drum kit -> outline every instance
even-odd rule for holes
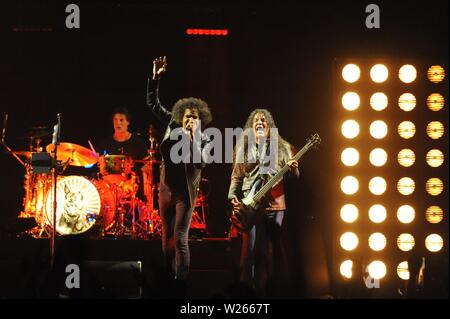
[[[6,145],[8,152],[16,158],[25,168],[23,187],[24,191],[22,207],[19,218],[34,218],[38,226],[26,232],[34,238],[48,238],[52,236],[53,225],[55,182],[51,171],[36,168],[34,158],[47,155],[55,165],[57,170],[56,185],[56,233],[62,236],[86,233],[95,238],[114,238],[127,237],[145,239],[161,236],[162,227],[157,202],[159,187],[159,166],[161,162],[156,157],[158,146],[150,130],[150,146],[147,156],[141,160],[134,159],[127,155],[117,154],[106,154],[99,157],[89,141],[90,149],[73,143],[62,142],[58,144],[56,162],[53,157],[54,144],[48,144],[45,148],[41,145],[46,134],[44,127],[32,128],[30,135],[26,137],[30,143],[27,151],[14,151]],[[209,182],[203,178],[192,218],[191,229],[206,230],[205,211],[207,207],[207,197],[201,187]],[[69,166],[87,168],[98,167],[95,177],[65,174]]]
[[[74,235],[84,233],[93,234],[93,236],[117,238],[127,236],[144,239],[160,235],[161,229],[161,222],[155,203],[155,196],[158,190],[156,175],[160,162],[155,159],[156,150],[150,149],[147,157],[142,160],[135,160],[127,155],[108,154],[100,156],[93,150],[76,144],[60,142],[57,148],[56,166],[58,171],[56,186],[56,232],[60,235]],[[52,229],[53,220],[54,184],[51,172],[38,170],[34,166],[32,159],[38,153],[53,156],[53,144],[49,144],[44,148],[40,146],[42,134],[36,134],[30,138],[31,144],[29,151],[16,151],[9,149],[9,152],[17,158],[21,158],[25,168],[24,183],[24,194],[21,212],[19,218],[32,218],[36,220],[37,226],[28,232],[35,238],[48,238]],[[97,165],[99,171],[94,178],[75,175],[63,175],[68,166],[82,167],[89,168]],[[137,163],[141,164],[142,179],[137,173],[135,167]],[[143,196],[138,196],[139,188],[142,181]]]

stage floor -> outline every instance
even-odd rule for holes
[[[0,298],[59,298],[64,297],[149,298],[153,299],[166,298],[172,298],[171,292],[164,280],[163,259],[160,238],[146,240],[124,239],[88,239],[73,237],[56,239],[56,256],[54,270],[49,269],[50,243],[48,239],[19,238],[0,241]],[[208,298],[221,296],[227,288],[235,283],[235,277],[236,253],[236,244],[227,238],[203,238],[189,240],[191,259],[191,265],[188,290],[188,298]],[[81,284],[85,283],[83,279],[83,274],[88,272],[90,277],[96,276],[97,286],[93,287],[92,280],[84,290],[65,289],[64,279],[69,275],[66,267],[71,264],[80,266]],[[102,294],[103,286],[99,288],[99,281],[105,281],[100,284],[106,286],[117,285],[107,281],[119,281],[114,279],[122,279],[121,285],[130,285],[119,290],[130,290],[130,295],[114,295],[114,287]],[[139,274],[131,274],[129,270],[125,269],[125,265],[138,265],[142,268]],[[48,278],[58,286],[56,297],[54,289],[48,289]],[[131,293],[135,288],[139,288],[139,294]],[[97,276],[103,276],[100,280]]]

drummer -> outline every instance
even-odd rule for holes
[[[135,173],[134,176],[137,177],[137,187],[138,187],[136,195],[139,199],[143,200],[144,198],[142,180],[142,164],[134,162],[136,160],[140,160],[144,158],[148,155],[147,151],[148,149],[146,141],[137,135],[130,132],[129,129],[131,118],[129,111],[126,108],[120,107],[114,109],[111,117],[114,130],[113,134],[103,139],[96,147],[96,149],[100,156],[99,164],[100,172],[103,175],[102,167],[104,163],[105,157],[107,155],[127,155],[133,160],[132,166],[130,169]],[[107,182],[115,184],[120,184],[131,176],[129,176],[113,175],[102,176]],[[127,170],[122,173],[132,172]]]
[[[128,131],[131,120],[130,112],[125,108],[120,107],[114,109],[112,113],[112,122],[114,130],[114,134],[107,137],[97,146],[97,150],[100,154],[98,155],[127,155],[131,156],[133,160],[140,160],[146,157],[148,148],[145,140],[134,134]]]

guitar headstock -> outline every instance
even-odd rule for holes
[[[317,148],[320,143],[321,143],[321,139],[318,133],[315,133],[308,138],[307,142],[309,147],[312,147]]]

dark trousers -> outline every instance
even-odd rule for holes
[[[190,205],[189,196],[185,194],[174,191],[167,185],[160,183],[159,206],[162,223],[162,247],[166,265],[177,279],[186,280],[189,272],[190,256],[188,241],[188,236],[192,215],[193,209]]]
[[[284,215],[283,210],[269,213],[261,213],[257,218],[255,225],[247,232],[242,232],[242,246],[240,262],[241,273],[240,280],[246,283],[255,289],[258,295],[263,297],[269,295],[275,296],[279,295],[281,287],[286,279],[287,266],[286,263],[286,256],[281,237],[281,228]]]

